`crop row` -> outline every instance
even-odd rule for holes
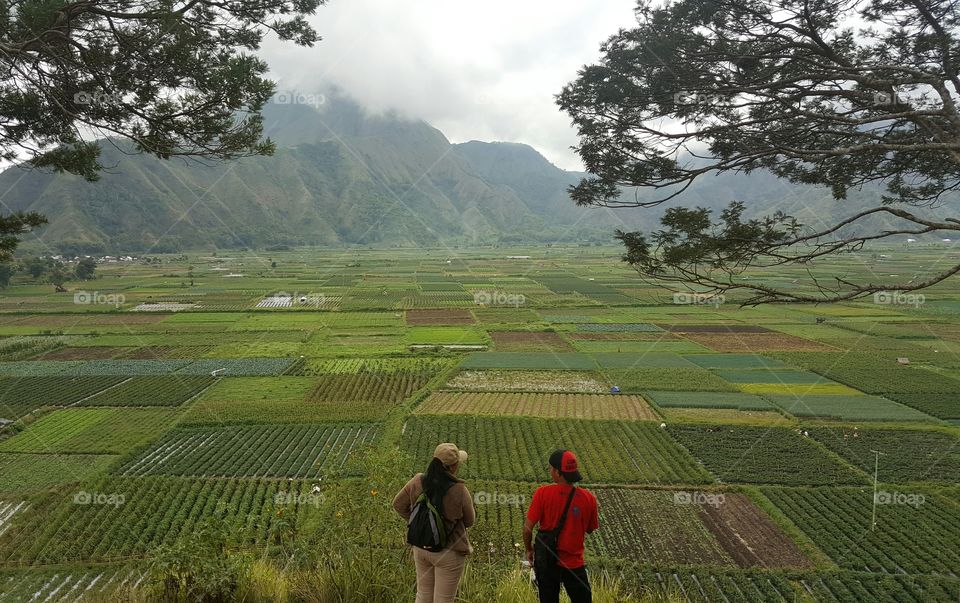
[[[43,416],[13,437],[0,442],[0,452],[116,454],[123,453],[147,442],[172,426],[175,416],[174,411],[166,409],[103,408],[78,408],[62,409]]]
[[[889,575],[847,571],[831,571],[807,572],[797,575],[780,572],[752,570],[692,569],[658,569],[643,565],[620,570],[619,575],[622,582],[630,588],[653,594],[656,599],[681,600],[693,603],[738,602],[777,602],[790,603],[801,600],[810,600],[826,603],[860,603],[864,601],[899,603],[926,603],[932,601],[954,602],[960,594],[960,580],[949,577]]]
[[[375,440],[377,427],[369,425],[252,425],[230,426],[217,429],[180,429],[172,431],[117,471],[124,475],[155,475],[247,477],[313,477],[343,468],[352,450]]]
[[[305,494],[308,485],[298,482],[218,479],[214,480],[144,477],[140,478],[107,478],[52,492],[42,497],[26,512],[18,516],[12,528],[0,538],[0,560],[59,563],[83,561],[100,561],[148,554],[155,546],[174,542],[181,534],[189,534],[213,513],[227,525],[233,545],[243,545],[264,542],[272,533],[277,493]],[[290,496],[283,499],[292,501],[295,514],[306,496]]]
[[[206,375],[216,371],[219,376],[237,376],[278,375],[287,370],[294,361],[290,358],[242,358],[238,359],[206,359],[196,360],[176,359],[142,360],[120,359],[89,361],[20,361],[0,363],[0,376],[18,377],[41,376],[141,376],[173,374]]]
[[[924,394],[906,393],[887,393],[886,397],[933,416],[943,419],[960,419],[960,400],[954,391],[950,393],[928,393]]]
[[[960,391],[960,380],[925,369],[894,364],[875,354],[867,353],[849,352],[844,354],[824,353],[785,353],[777,355],[793,363],[870,394],[948,394]]]
[[[603,393],[608,389],[598,373],[575,371],[548,371],[498,370],[472,371],[466,370],[458,373],[445,384],[445,388],[454,390],[475,391],[559,392]]]
[[[426,467],[437,443],[452,441],[472,455],[464,468],[464,475],[472,478],[541,481],[549,477],[546,471],[548,457],[556,449],[565,447],[577,451],[582,463],[585,479],[594,483],[705,483],[713,480],[705,470],[652,422],[557,420],[518,418],[494,418],[453,415],[431,417],[415,415],[405,425],[402,445],[415,460],[415,469],[422,470]]]
[[[81,401],[78,406],[178,406],[190,399],[214,383],[216,379],[210,376],[184,375],[177,374],[131,378],[119,384]]]
[[[761,397],[745,393],[723,392],[703,392],[649,391],[644,394],[660,407],[669,408],[675,407],[682,408],[725,408],[745,411],[756,410],[773,410],[773,405]]]
[[[502,392],[488,393],[439,392],[431,395],[416,411],[421,414],[459,414],[501,416],[524,416],[550,418],[589,419],[654,420],[660,419],[641,396],[632,395],[588,394],[564,393],[506,393]]]
[[[700,564],[716,566],[733,566],[734,562],[715,537],[700,520],[698,514],[699,506],[692,502],[697,493],[639,490],[597,489],[602,528],[592,540],[598,553],[603,556],[663,565],[688,564]],[[678,503],[685,500],[684,495],[690,496],[690,502]]]
[[[15,419],[43,406],[69,406],[119,383],[123,381],[123,377],[86,377],[45,376],[41,377],[0,377],[0,418]]]
[[[668,432],[721,480],[727,482],[797,485],[827,485],[864,483],[866,476],[837,461],[795,430],[775,427],[670,425]]]
[[[795,394],[781,393],[763,393],[766,398],[793,415],[801,417],[858,421],[936,422],[935,418],[908,406],[875,395],[824,395],[800,392]],[[783,386],[771,386],[771,389],[787,389]],[[809,386],[797,386],[801,389]]]
[[[402,400],[427,384],[433,375],[428,372],[401,371],[377,373],[368,372],[353,374],[332,374],[319,377],[313,389],[307,397],[308,402],[359,400],[381,400],[385,402],[396,402]]]
[[[620,387],[623,392],[640,393],[646,391],[699,391],[734,392],[739,390],[707,369],[695,368],[644,368],[638,367],[630,369],[607,369],[604,373],[608,381],[613,385]]]
[[[107,469],[118,457],[112,455],[46,454],[0,453],[0,493],[7,495],[20,495],[46,489],[61,484],[80,481]]]
[[[588,332],[662,332],[663,329],[655,325],[647,323],[581,323],[576,325],[577,331]]]
[[[915,573],[960,574],[960,515],[956,504],[931,493],[911,491],[892,492],[885,489],[875,497],[871,488],[763,488],[762,493],[777,506],[827,554],[841,567],[859,571],[890,573]],[[874,510],[876,514],[876,525],[871,524]]]
[[[32,357],[46,351],[63,346],[68,338],[49,336],[19,336],[0,339],[0,361],[13,361]]]
[[[427,373],[437,373],[450,366],[450,361],[440,359],[424,358],[369,358],[356,357],[352,358],[314,359],[308,359],[298,370],[286,373],[301,376],[317,376],[329,374],[386,373],[401,371],[409,371]]]
[[[108,600],[118,591],[127,587],[134,588],[140,585],[146,575],[141,571],[120,567],[102,567],[91,569],[73,568],[69,571],[57,570],[20,570],[0,573],[0,599],[12,601],[41,601],[45,603],[73,603],[79,600]]]
[[[803,590],[816,600],[826,603],[859,603],[863,601],[869,601],[905,603],[927,603],[933,601],[953,602],[960,597],[960,581],[946,577],[937,576],[876,574],[845,572],[805,574],[797,579]]]
[[[811,428],[809,434],[854,465],[869,473],[877,469],[880,482],[919,482],[923,481],[953,483],[960,483],[960,437],[939,431],[920,431],[897,429]],[[879,452],[881,456],[877,459],[874,451]]]

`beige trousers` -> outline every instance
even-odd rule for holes
[[[417,591],[416,603],[454,603],[459,583],[464,570],[466,557],[460,553],[450,550],[435,552],[429,552],[417,547],[412,547],[416,567]]]

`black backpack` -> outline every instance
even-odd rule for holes
[[[443,519],[442,499],[454,482],[448,482],[436,496],[432,497],[425,491],[420,494],[415,503],[408,521],[407,543],[431,552],[439,551],[446,547],[448,535],[446,526]]]

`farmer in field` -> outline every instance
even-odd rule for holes
[[[554,484],[540,487],[535,492],[523,527],[523,538],[528,558],[534,568],[541,603],[558,603],[561,587],[565,589],[572,603],[591,603],[592,595],[584,560],[584,536],[598,528],[598,507],[596,498],[592,493],[574,485],[582,479],[575,454],[568,450],[556,450],[549,458],[550,473]],[[534,526],[539,526],[535,543],[533,536]]]
[[[411,544],[416,567],[417,585],[416,603],[453,603],[465,565],[466,556],[473,551],[465,530],[474,524],[476,516],[472,498],[464,482],[455,476],[459,468],[467,459],[467,453],[451,443],[442,443],[436,447],[433,457],[426,471],[413,477],[396,496],[392,505],[408,525],[407,543]]]

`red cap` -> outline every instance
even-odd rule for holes
[[[557,450],[551,456],[549,460],[551,466],[560,471],[569,482],[577,482],[582,480],[582,477],[578,470],[578,461],[576,456],[572,451],[566,450]]]

